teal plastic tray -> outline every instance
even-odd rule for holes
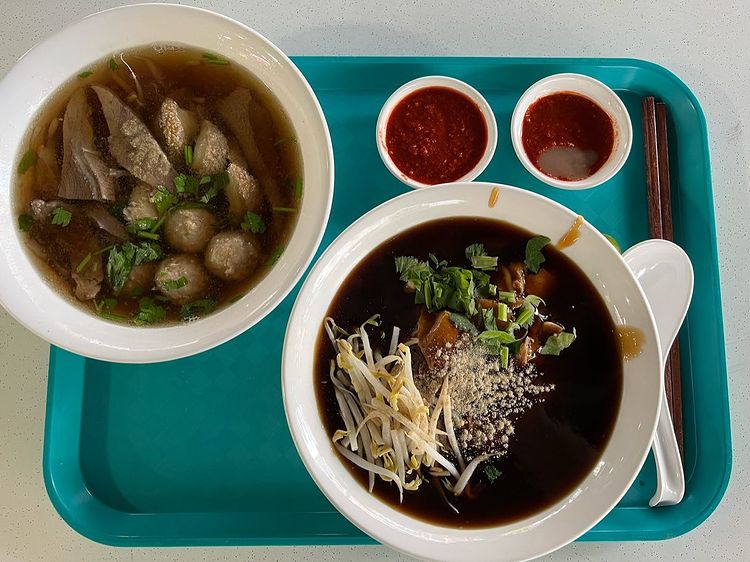
[[[500,133],[495,158],[480,179],[517,185],[553,198],[579,212],[602,231],[614,235],[625,248],[648,237],[640,110],[641,97],[653,94],[667,103],[670,112],[675,238],[691,257],[696,272],[695,297],[680,337],[685,438],[686,497],[679,506],[650,510],[647,502],[655,487],[654,465],[650,458],[624,499],[583,540],[644,540],[671,538],[693,529],[711,513],[721,499],[730,477],[731,454],[725,359],[706,124],[700,106],[690,90],[667,70],[643,61],[608,59],[409,58],[299,58],[295,59],[319,97],[331,129],[336,161],[336,188],[331,217],[320,251],[361,214],[406,189],[383,166],[376,150],[374,128],[380,107],[393,90],[408,80],[424,75],[442,74],[465,80],[483,93],[495,111]],[[288,316],[297,288],[270,316],[246,333],[211,351],[179,361],[153,365],[122,365],[90,360],[53,348],[51,353],[44,453],[44,476],[49,496],[63,519],[78,532],[98,542],[122,546],[187,545],[359,544],[372,542],[334,509],[315,486],[298,457],[286,425],[280,390],[280,350]],[[544,186],[524,170],[511,150],[509,119],[517,99],[530,84],[547,75],[562,72],[589,74],[616,89],[632,116],[635,143],[626,166],[608,185],[582,192],[567,192]]]

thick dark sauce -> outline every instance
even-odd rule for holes
[[[426,483],[416,492],[405,492],[404,503],[399,505],[397,487],[376,479],[375,493],[384,501],[415,517],[440,525],[471,528],[490,526],[521,519],[542,510],[571,492],[594,468],[609,438],[619,409],[622,383],[622,363],[614,326],[604,302],[592,284],[572,261],[549,244],[544,251],[547,260],[543,265],[558,281],[546,301],[549,313],[569,329],[575,326],[578,336],[577,342],[558,357],[540,357],[537,364],[543,374],[539,382],[556,384],[555,389],[517,421],[509,454],[496,463],[503,474],[474,499],[450,497],[460,514],[453,512],[441,498],[435,483]],[[417,226],[384,243],[366,257],[344,281],[328,311],[340,326],[350,330],[377,312],[382,317],[383,338],[373,344],[387,347],[392,326],[401,326],[402,339],[407,339],[417,320],[420,308],[413,303],[413,295],[405,293],[394,269],[394,256],[412,255],[425,260],[430,252],[453,263],[465,263],[464,247],[476,242],[484,243],[490,255],[498,255],[501,263],[523,259],[525,243],[533,234],[506,223],[486,219],[454,218],[435,221]],[[343,426],[329,379],[329,361],[335,356],[325,333],[322,329],[318,338],[316,374],[318,401],[328,434]],[[342,458],[365,487],[367,474]]]
[[[143,104],[134,103],[130,98],[136,90],[127,67],[116,53],[89,66],[54,93],[35,119],[20,154],[28,148],[34,149],[42,143],[51,122],[63,117],[67,103],[77,89],[94,85],[106,86],[127,103],[152,130],[155,117],[165,96],[170,96],[184,107],[196,100],[204,107],[204,116],[217,125],[228,138],[233,137],[215,108],[214,103],[239,87],[250,89],[253,96],[270,114],[272,135],[255,135],[259,149],[278,187],[273,196],[266,194],[276,207],[297,208],[294,184],[302,181],[302,162],[293,127],[275,96],[259,79],[238,64],[211,64],[202,51],[179,45],[155,44],[129,50],[123,53],[124,59],[138,78],[143,92]],[[250,277],[237,282],[221,281],[211,276],[207,297],[219,307],[230,304],[243,295],[266,275],[275,261],[272,257],[286,245],[297,219],[297,213],[272,212],[269,202],[262,214],[268,229],[257,237],[262,251],[260,266]],[[17,177],[14,193],[16,214],[27,213],[29,201],[38,197],[48,200],[57,199],[55,193],[46,193],[36,184],[33,170]],[[94,301],[79,302],[72,294],[72,281],[69,275],[61,275],[48,263],[29,252],[42,277],[72,302],[94,312]],[[91,106],[96,145],[107,163],[113,168],[119,168],[109,152],[106,140],[108,129],[95,94],[89,87],[87,94]],[[125,321],[138,311],[138,298],[127,298],[120,296],[111,312]],[[228,206],[223,196],[217,196],[209,207],[216,217],[219,224],[227,224]],[[124,177],[119,180],[116,204],[124,205],[135,182],[134,178]],[[181,320],[180,306],[160,301],[167,311],[167,322]],[[61,167],[63,159],[62,125],[57,127],[57,160]],[[115,297],[105,279],[96,301]],[[54,249],[54,240],[42,240],[42,246]],[[191,173],[187,167],[177,165],[177,172]],[[103,247],[113,242],[105,237],[99,245]],[[151,296],[150,292],[137,296]]]

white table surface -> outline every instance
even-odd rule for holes
[[[224,0],[196,4],[231,16],[259,30],[289,54],[364,55],[624,56],[648,59],[670,68],[693,89],[704,108],[709,126],[724,310],[733,435],[734,467],[728,490],[718,509],[702,526],[680,538],[656,543],[576,543],[546,558],[550,560],[750,560],[749,497],[750,394],[747,387],[750,302],[746,285],[750,275],[749,229],[748,152],[746,132],[750,123],[750,31],[750,7],[747,3],[663,0],[629,3],[612,0],[562,1],[501,1],[452,0],[431,5],[418,1],[369,2],[300,0],[247,2]],[[241,560],[396,560],[404,558],[384,547],[114,549],[98,545],[76,534],[57,516],[46,495],[40,471],[49,346],[25,330],[0,310],[0,562],[165,560],[196,561]],[[3,0],[0,15],[0,76],[31,46],[70,22],[120,2],[87,0]]]

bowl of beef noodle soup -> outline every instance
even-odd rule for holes
[[[268,40],[238,22],[207,11],[171,5],[143,5],[105,11],[80,21],[29,51],[0,83],[0,103],[6,128],[0,143],[2,285],[0,302],[19,321],[50,342],[80,354],[111,361],[150,362],[186,356],[217,345],[255,324],[276,306],[296,283],[318,247],[329,213],[333,187],[333,155],[327,125],[314,93],[292,62]]]
[[[435,560],[525,560],[545,554],[579,537],[605,516],[627,491],[645,460],[655,429],[661,392],[661,352],[651,311],[637,282],[613,245],[581,216],[547,198],[513,187],[481,183],[456,183],[413,192],[388,201],[354,223],[327,249],[306,279],[290,316],[282,359],[282,382],[287,418],[294,441],[310,474],[331,502],[359,528],[381,542],[417,558]]]

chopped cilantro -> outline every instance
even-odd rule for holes
[[[115,71],[119,69],[119,65],[116,61],[114,56],[109,59],[108,64],[111,71]]]
[[[34,223],[33,219],[30,215],[26,214],[20,214],[18,217],[18,226],[21,231],[26,232],[30,231]]]
[[[159,215],[163,215],[176,204],[176,200],[173,194],[164,186],[158,186],[150,199]]]
[[[569,347],[575,340],[577,338],[575,327],[571,333],[567,332],[562,332],[553,335],[548,338],[544,345],[540,348],[539,353],[543,355],[559,355],[561,351]]]
[[[538,272],[541,265],[546,260],[541,250],[545,246],[551,242],[550,238],[543,236],[535,236],[528,241],[525,250],[525,259],[524,263],[531,272],[536,273]]]
[[[145,297],[140,299],[139,304],[139,310],[133,320],[135,324],[140,325],[153,324],[163,321],[166,317],[166,310],[162,307],[154,302],[153,298]]]
[[[491,464],[487,464],[484,468],[484,474],[491,485],[495,480],[501,476],[502,472],[495,467],[495,466]]]
[[[201,299],[182,306],[180,310],[180,315],[183,320],[187,320],[194,317],[207,314],[216,309],[217,301],[208,297],[207,299]]]
[[[478,335],[478,331],[475,325],[465,316],[461,314],[453,312],[454,313],[450,313],[449,318],[454,325],[461,331],[468,333],[473,336]]]
[[[274,250],[270,254],[266,263],[267,266],[271,266],[276,264],[284,251],[284,247],[279,247]]]
[[[245,215],[243,222],[241,224],[241,228],[246,231],[249,231],[255,234],[261,234],[265,232],[267,228],[266,224],[261,216],[255,213],[248,211]]]
[[[70,224],[72,217],[72,213],[66,209],[60,207],[56,207],[52,212],[52,217],[51,224],[66,227]]]

